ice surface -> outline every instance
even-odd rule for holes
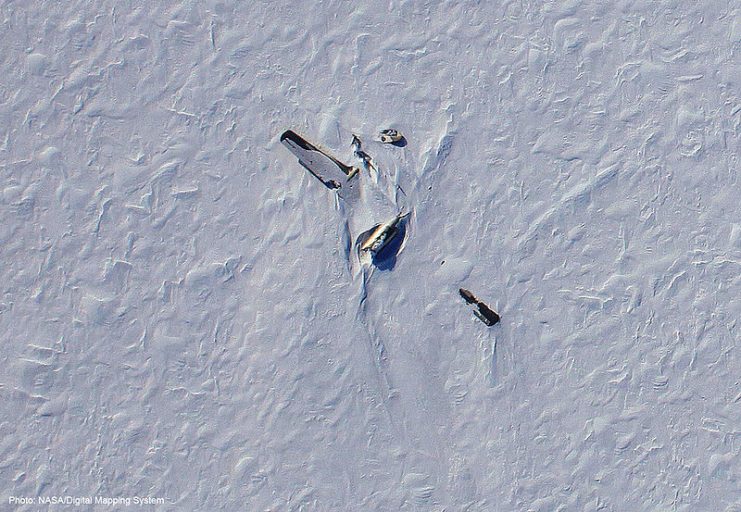
[[[741,306],[741,220],[739,162],[741,24],[737,2],[466,1],[30,2],[0,1],[2,36],[0,95],[0,219],[2,363],[0,367],[0,485],[3,510],[43,510],[43,506],[9,504],[10,496],[162,497],[158,510],[645,511],[741,511],[741,397],[738,347]],[[359,202],[350,208],[308,174],[278,140],[284,129],[295,129],[355,166],[350,134],[357,133],[379,170],[363,171]],[[375,268],[354,260],[356,236],[404,209],[413,213],[393,268]],[[503,317],[499,325],[487,329],[458,295],[460,286],[470,289]],[[404,148],[373,142],[383,128],[397,128],[408,138]]]

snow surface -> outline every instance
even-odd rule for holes
[[[81,509],[73,506],[9,505],[11,496],[165,497],[156,510],[342,511],[741,511],[741,376],[738,347],[741,306],[741,220],[739,164],[741,18],[738,1],[461,1],[37,2],[1,1],[0,254],[1,258],[0,471],[2,510]],[[278,138],[289,127],[355,166],[350,134],[358,133],[379,171],[362,173],[358,198],[341,201],[306,172]],[[405,240],[393,264],[375,269],[356,258],[357,235],[403,210],[411,211]],[[502,323],[487,329],[457,294],[463,285],[501,314]],[[403,149],[373,141],[380,128],[402,130],[409,143]],[[128,509],[98,504],[84,510]]]

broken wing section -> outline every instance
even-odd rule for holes
[[[348,195],[347,193],[355,187],[353,178],[358,170],[343,163],[306,140],[291,130],[287,130],[281,136],[280,140],[298,159],[300,164],[305,168],[326,187],[332,190],[345,188],[350,189],[339,194],[344,197]]]

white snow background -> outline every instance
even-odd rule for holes
[[[174,511],[741,511],[741,368],[737,349],[741,311],[741,220],[739,164],[741,18],[737,1],[459,1],[39,2],[0,1],[0,242],[2,351],[0,357],[0,486],[3,510],[47,510],[46,505],[9,505],[10,496],[149,496],[166,498],[166,504],[143,509]],[[363,173],[357,204],[347,205],[312,177],[277,139],[290,128],[352,165],[351,133],[357,133],[379,169]],[[411,210],[406,239],[392,268],[360,267],[352,246],[358,234],[403,209]],[[501,323],[488,329],[457,294],[465,286],[502,315]],[[380,128],[401,129],[409,144],[400,149],[375,141]],[[127,509],[94,504],[89,510]]]

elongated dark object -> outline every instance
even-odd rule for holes
[[[499,315],[478,299],[467,289],[460,288],[459,293],[464,300],[469,304],[475,305],[478,308],[473,311],[474,315],[488,326],[492,326],[500,321]]]
[[[499,315],[483,303],[479,302],[478,305],[478,311],[474,311],[474,314],[488,326],[492,326],[500,321]]]

